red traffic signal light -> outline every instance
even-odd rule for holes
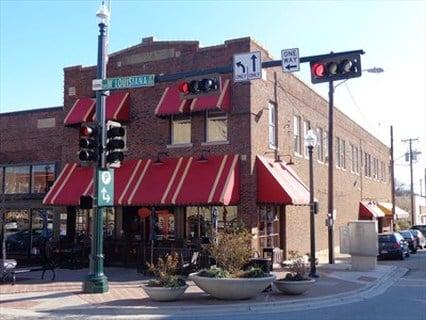
[[[361,76],[361,64],[360,53],[345,53],[343,54],[332,54],[324,56],[317,60],[310,62],[311,72],[311,79],[312,83],[319,83],[352,78]]]
[[[79,145],[80,149],[78,153],[78,158],[79,156],[80,161],[93,161],[97,160],[97,131],[95,125],[83,125],[80,129],[80,134]]]
[[[221,86],[221,80],[219,75],[208,75],[191,78],[184,81],[179,84],[178,89],[181,94],[181,98],[184,99],[195,98],[201,95],[209,95],[220,94]]]

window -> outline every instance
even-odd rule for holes
[[[272,103],[269,103],[269,147],[276,148],[277,146],[276,127],[277,123],[276,122],[276,105]]]
[[[341,151],[341,144],[340,139],[341,138],[337,137],[335,139],[335,157],[336,167],[341,167],[341,159],[340,155]]]
[[[187,218],[186,223],[186,236],[190,239],[211,237],[215,228],[221,230],[237,226],[239,222],[237,216],[237,206],[216,206],[212,207],[186,207],[186,214]],[[215,221],[217,223],[215,227]]]
[[[2,167],[0,167],[0,193],[1,195],[4,191],[3,190],[3,179],[4,175],[3,172],[4,168]]]
[[[293,121],[294,119],[293,128],[293,139],[294,137],[293,143],[294,151],[295,153],[300,155],[301,153],[301,117],[299,116],[294,116]]]
[[[267,206],[265,207],[260,207],[259,210],[259,227],[258,225],[260,246],[265,248],[266,247],[279,247],[279,226],[278,211],[278,207],[274,206]]]
[[[328,131],[326,130],[324,130],[324,163],[328,163]]]
[[[5,167],[5,192],[6,194],[29,193],[30,179],[30,166],[19,166],[15,167]]]
[[[36,165],[32,166],[32,178],[31,189],[32,187],[31,193],[46,193],[49,189],[53,183],[55,178],[55,164],[46,164],[44,165]]]
[[[306,135],[307,135],[308,131],[311,127],[310,125],[310,121],[306,120],[305,121],[304,119],[303,140]],[[304,146],[304,154],[307,159],[309,155],[307,146]]]
[[[321,128],[317,128],[317,142],[318,140],[317,147],[317,157],[319,161],[324,162],[324,130]]]
[[[344,169],[346,169],[346,144],[345,140],[341,139],[340,154],[340,167]]]
[[[359,174],[359,151],[357,147],[352,144],[350,144],[351,148],[351,172]]]
[[[190,143],[191,141],[191,119],[189,115],[180,115],[178,116],[172,116],[171,119],[171,144],[183,144]]]
[[[207,111],[206,116],[206,142],[228,141],[227,115],[227,113],[220,111],[213,110],[215,111]]]

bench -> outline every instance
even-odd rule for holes
[[[50,270],[52,272],[52,276],[51,281],[54,281],[56,276],[55,272],[55,268],[52,264],[47,266],[39,266],[24,268],[15,268],[10,271],[10,274],[12,278],[12,285],[15,285],[16,281],[16,275],[19,274],[33,272],[42,271],[41,279],[44,280],[44,278],[46,271]]]

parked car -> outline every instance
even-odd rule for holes
[[[378,235],[378,249],[379,247],[378,256],[379,259],[388,258],[398,258],[403,261],[404,257],[409,257],[409,249],[407,241],[403,237],[402,235],[396,232],[391,233],[384,233]]]
[[[26,254],[28,249],[30,238],[30,234],[29,230],[22,230],[7,236],[6,243],[6,250],[8,253],[19,254]],[[44,237],[42,229],[32,229],[32,248],[38,248],[42,245]],[[52,230],[47,229],[47,238],[50,238],[52,235]]]
[[[410,251],[414,254],[417,252],[418,240],[409,230],[403,230],[399,232],[404,238],[408,243]]]
[[[413,229],[420,230],[425,238],[426,236],[426,225],[415,225],[410,228]]]
[[[417,247],[421,249],[426,248],[426,239],[420,230],[415,229],[411,229],[409,230],[416,238],[417,236],[418,241],[418,245]]]

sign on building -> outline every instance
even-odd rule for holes
[[[294,48],[290,49],[285,49],[281,51],[282,63],[282,69],[284,73],[299,71],[300,69],[299,49],[297,48]]]
[[[261,54],[260,50],[255,52],[246,53],[240,54],[235,54],[233,57],[233,76],[234,82],[238,82],[249,81],[254,79],[258,79],[262,77],[262,69]]]

